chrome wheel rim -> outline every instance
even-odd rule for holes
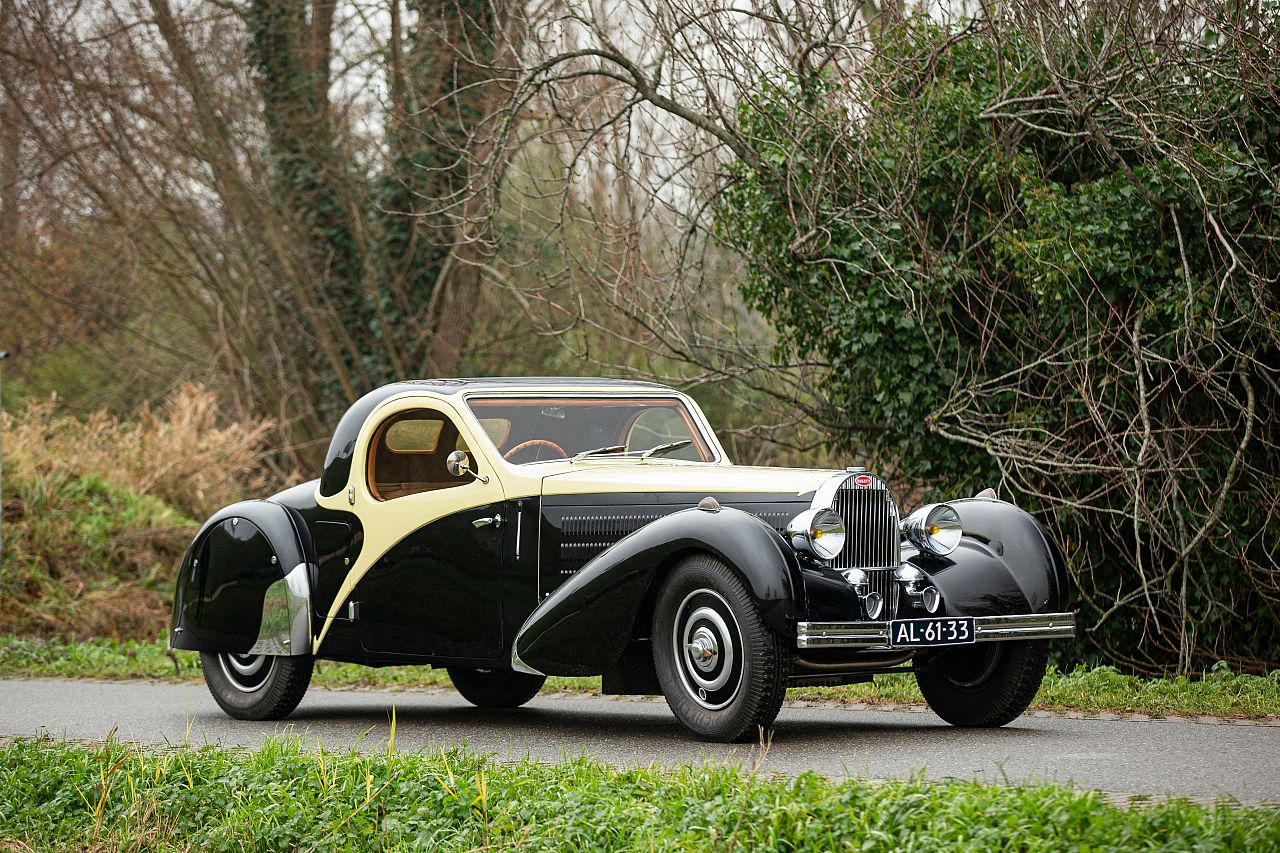
[[[218,653],[218,659],[222,672],[230,684],[238,691],[247,694],[257,692],[266,684],[275,668],[276,662],[275,656],[260,654],[239,655],[228,653]]]
[[[712,590],[698,589],[686,596],[677,609],[672,632],[672,649],[682,686],[688,695],[701,707],[708,710],[719,710],[731,703],[741,688],[743,669],[741,632],[731,608],[724,598]]]

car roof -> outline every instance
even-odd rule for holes
[[[536,391],[557,390],[565,388],[634,389],[655,390],[674,390],[667,386],[657,383],[634,380],[592,377],[540,376],[522,377],[484,377],[445,379],[426,379],[406,380],[383,387],[389,389],[396,389],[393,393],[409,391],[419,388],[429,388],[432,392],[440,394],[452,394],[471,390]]]

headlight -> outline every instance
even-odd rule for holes
[[[951,553],[958,547],[962,534],[962,527],[959,516],[955,509],[946,503],[926,505],[910,514],[902,523],[902,529],[908,540],[918,548],[937,556],[945,556]]]
[[[825,560],[833,559],[840,554],[844,546],[846,538],[844,523],[840,516],[830,509],[810,509],[798,515],[789,522],[787,529],[787,536],[793,547]]]

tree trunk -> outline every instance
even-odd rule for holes
[[[15,245],[20,228],[19,219],[19,178],[21,131],[21,115],[15,101],[17,84],[13,70],[15,63],[8,57],[15,19],[14,0],[0,0],[0,85],[0,150],[0,250],[6,250]]]

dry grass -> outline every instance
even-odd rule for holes
[[[275,485],[260,464],[275,422],[265,418],[245,423],[222,423],[217,396],[200,385],[188,384],[177,390],[157,411],[145,406],[134,420],[125,420],[101,410],[82,420],[60,412],[57,398],[35,402],[14,416],[5,415],[6,461],[16,480],[42,478],[64,479],[93,475],[136,494],[158,498],[191,518],[200,518],[247,495],[263,495]]]

